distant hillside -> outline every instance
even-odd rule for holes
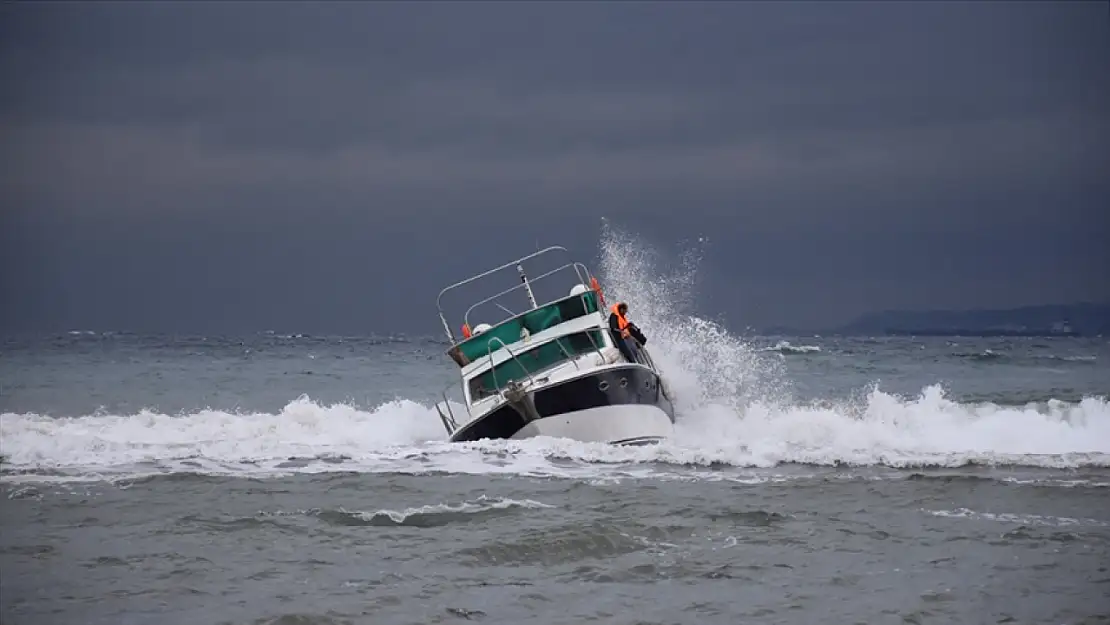
[[[1035,335],[1042,336],[1065,335],[1083,336],[1110,335],[1110,305],[1087,303],[1066,305],[1048,305],[1003,309],[914,311],[888,311],[866,314],[834,331],[841,334],[950,335]]]

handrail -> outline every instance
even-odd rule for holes
[[[435,408],[449,436],[453,434],[458,428],[458,424],[454,416],[445,392],[442,397],[444,397],[443,404],[447,412],[446,416],[443,411],[439,409],[439,402],[436,402]]]
[[[466,409],[467,416],[472,416],[470,402],[466,402],[466,390],[464,389],[462,380],[456,380],[456,381],[446,385],[440,393],[443,398],[444,403],[447,404],[447,410],[451,412],[451,407],[450,400],[447,399],[447,391],[451,391],[456,386],[458,386],[458,391],[462,395],[463,405]],[[454,415],[452,415],[452,419],[454,419]]]
[[[491,344],[495,341],[501,343],[502,348],[508,352],[511,358],[517,362],[528,377],[530,383],[535,383],[530,371],[520,361],[509,347],[505,344],[503,340],[495,336],[487,341],[487,354],[489,358],[490,366],[490,371],[496,390],[500,395],[501,389],[496,377],[496,368],[493,363]]]
[[[462,402],[467,411],[468,417],[473,417],[470,407],[470,403],[468,400],[464,381],[461,379],[450,384],[443,390],[443,394],[446,398],[447,391],[457,386],[458,387]]]
[[[551,251],[558,250],[569,253],[567,249],[561,246],[552,246],[538,251],[477,275],[449,286],[442,290],[437,298],[437,306],[442,314],[441,298],[448,291],[489,275],[516,265],[524,261],[538,256]]]
[[[477,307],[490,302],[514,291],[525,287],[525,283],[520,283],[501,292],[475,303],[469,307],[462,317],[465,324],[469,325],[469,314]],[[574,268],[579,277],[580,283],[588,287],[588,281],[589,273],[586,269],[587,278],[585,280],[578,270],[578,266],[586,267],[580,263],[576,262],[572,262],[563,265],[557,268],[530,279],[533,283],[568,268]],[[497,325],[525,314],[530,311],[526,311],[522,313],[514,313],[509,317],[501,321]]]
[[[502,392],[496,378],[496,368],[493,363],[491,345],[495,341],[499,342],[509,354],[511,358],[519,364],[528,377],[530,382],[535,383],[532,373],[524,366],[511,349],[500,337],[493,337],[487,341],[487,354],[490,364],[490,372],[497,391]],[[577,371],[582,370],[577,360],[582,354],[572,355],[561,342],[567,335],[555,337],[543,343],[544,346],[549,342],[554,342],[566,357],[575,367]],[[606,358],[591,333],[594,329],[590,328],[584,332],[598,356],[602,359],[602,363],[606,363]],[[596,329],[600,332],[608,331],[601,328]],[[654,370],[653,364],[647,365]]]
[[[576,273],[583,284],[589,284],[587,279],[593,277],[588,269],[585,264],[577,261],[575,261],[572,263],[575,267]],[[581,268],[581,272],[578,271],[578,268]]]
[[[452,388],[460,382],[451,382],[440,392],[443,399],[442,403],[446,410],[446,415],[439,407],[440,402],[435,402],[435,408],[449,436],[450,436],[459,428],[459,424],[453,413],[447,393]],[[467,411],[468,416],[472,416],[469,404],[466,400],[465,393],[463,395],[463,403]]]
[[[603,362],[607,361],[605,355],[591,333],[595,329],[600,332],[608,332],[607,328],[600,327],[596,328],[587,328],[584,333],[594,349]],[[562,335],[553,338],[548,342],[552,341],[556,343],[565,356],[575,365],[576,370],[580,370],[577,360],[578,356],[572,356],[560,341],[568,335]],[[519,361],[508,346],[498,337],[492,337],[487,343],[487,354],[490,358],[491,374],[493,370],[492,355],[489,351],[489,344],[495,339],[501,343],[513,358]],[[584,294],[578,294],[579,299],[582,301],[584,308],[586,303]],[[653,363],[648,365],[654,369]],[[527,370],[522,364],[522,369]]]
[[[562,246],[551,246],[507,263],[446,287],[437,296],[437,309],[444,329],[449,339],[453,345],[457,344],[454,333],[444,314],[442,303],[443,296],[449,291],[497,272],[502,271],[516,265],[518,266],[525,261],[553,251],[560,251],[569,255],[569,250]],[[588,269],[583,263],[573,261],[554,270],[549,271],[529,281],[531,282],[549,276],[569,266],[574,269],[580,284],[589,286],[592,276]],[[471,307],[464,316],[464,323],[469,323],[468,316],[475,306],[487,303],[525,285],[521,284],[486,299]]]
[[[654,362],[654,360],[644,345],[637,343],[637,348],[636,353],[638,361],[643,361],[640,363],[649,367],[654,373],[660,373]]]
[[[573,363],[577,371],[581,371],[577,361],[578,356],[572,356],[568,350],[562,345],[561,341],[566,335],[560,337],[556,337],[552,340],[560,349],[560,350],[566,358]],[[588,331],[587,332],[587,336],[589,336]],[[592,337],[591,342],[592,344]]]
[[[587,330],[586,333],[587,338],[590,340],[591,344],[602,360],[603,365],[607,360],[604,354],[601,349],[594,340],[589,330]],[[599,329],[600,332],[608,332],[607,328],[605,329]]]

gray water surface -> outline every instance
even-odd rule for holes
[[[6,625],[34,624],[613,623],[1110,623],[1110,444],[1106,406],[1108,345],[1100,339],[869,339],[774,337],[753,340],[748,348],[783,366],[792,402],[764,418],[758,408],[706,406],[679,417],[684,436],[657,449],[621,452],[549,441],[452,447],[438,440],[430,400],[454,375],[437,340],[256,336],[241,338],[69,335],[5,343],[1,354],[0,619]],[[945,389],[947,403],[920,395],[933,384]]]

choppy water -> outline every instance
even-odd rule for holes
[[[1093,623],[1110,621],[1110,344],[1107,339],[947,339],[807,337],[737,337],[687,311],[696,266],[661,273],[635,242],[609,234],[602,268],[607,288],[630,303],[678,396],[678,433],[662,446],[627,449],[552,440],[449,445],[430,403],[456,377],[439,338],[291,336],[265,332],[240,337],[181,337],[82,332],[7,340],[0,348],[0,617],[3,623],[522,623]]]

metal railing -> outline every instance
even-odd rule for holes
[[[497,350],[492,349],[494,341],[499,342],[501,346],[520,367],[528,377],[530,383],[535,384],[534,372],[530,371],[512,350],[500,337],[492,337],[487,343],[487,355],[490,365],[490,372],[497,394],[501,394],[502,390],[496,376],[496,367],[493,363],[493,355]],[[581,368],[577,360],[587,352],[572,354],[567,347],[563,345],[562,340],[565,336],[554,338],[550,341],[555,343],[566,358],[566,360],[552,363],[551,368],[568,361],[580,372]],[[593,329],[584,331],[593,348],[604,364],[607,359],[591,333]],[[547,343],[536,346],[536,350]]]
[[[579,280],[578,283],[589,288],[589,282],[592,277],[584,264],[577,262],[571,262],[534,277],[529,277],[529,283],[534,284],[547,277],[569,268],[573,268]],[[470,325],[469,315],[479,306],[492,302],[497,299],[518,290],[526,288],[525,283],[521,283],[472,304],[463,315],[464,324]],[[510,317],[500,320],[497,325],[525,313],[515,313],[501,307],[510,313]],[[540,304],[540,308],[568,296],[562,296],[556,299]]]
[[[607,362],[607,358],[600,348],[594,340],[593,336],[589,330],[586,330],[586,336],[587,336],[598,355],[601,359],[601,364],[605,364]],[[600,332],[604,332],[608,329],[599,329]]]
[[[517,266],[521,266],[523,262],[551,252],[559,251],[568,254],[568,250],[561,246],[551,246],[471,277],[442,289],[437,298],[437,307],[444,329],[453,345],[458,343],[443,311],[442,298],[447,292],[498,272]],[[577,275],[579,284],[589,287],[592,276],[584,264],[573,261],[554,270],[549,271],[536,278],[527,280],[533,282],[549,276],[568,267],[572,267]],[[513,291],[520,288],[529,289],[528,285],[523,282],[494,296],[487,298],[471,307],[464,316],[464,323],[469,323],[468,318],[469,312],[478,305],[492,301]]]
[[[498,337],[492,337],[487,343],[487,353],[490,364],[490,373],[496,390],[499,395],[502,392],[496,376],[496,368],[493,363],[493,359],[492,355],[495,350],[491,349],[494,341],[501,343],[501,348],[506,350],[512,359],[517,362],[528,377],[530,383],[534,384],[534,379],[531,373],[525,365],[521,362],[507,345]]]
[[[638,345],[636,350],[637,354],[637,361],[647,366],[655,372],[659,372],[651,356],[644,345]]]
[[[580,371],[580,367],[578,364],[578,359],[581,354],[571,354],[570,351],[561,343],[563,337],[557,337],[552,340],[559,348],[562,353],[575,367],[576,371]],[[587,336],[593,344],[593,339],[589,337],[589,334],[587,330]],[[561,363],[554,363],[553,367]]]
[[[470,410],[470,406],[465,394],[465,389],[462,388],[461,382],[452,382],[442,390],[441,395],[443,399],[442,403],[447,413],[440,409],[440,402],[435,402],[435,407],[450,437],[459,427],[458,422],[454,415],[450,405],[450,400],[447,392],[457,386],[459,387],[462,403],[467,412],[468,416],[472,416]]]

